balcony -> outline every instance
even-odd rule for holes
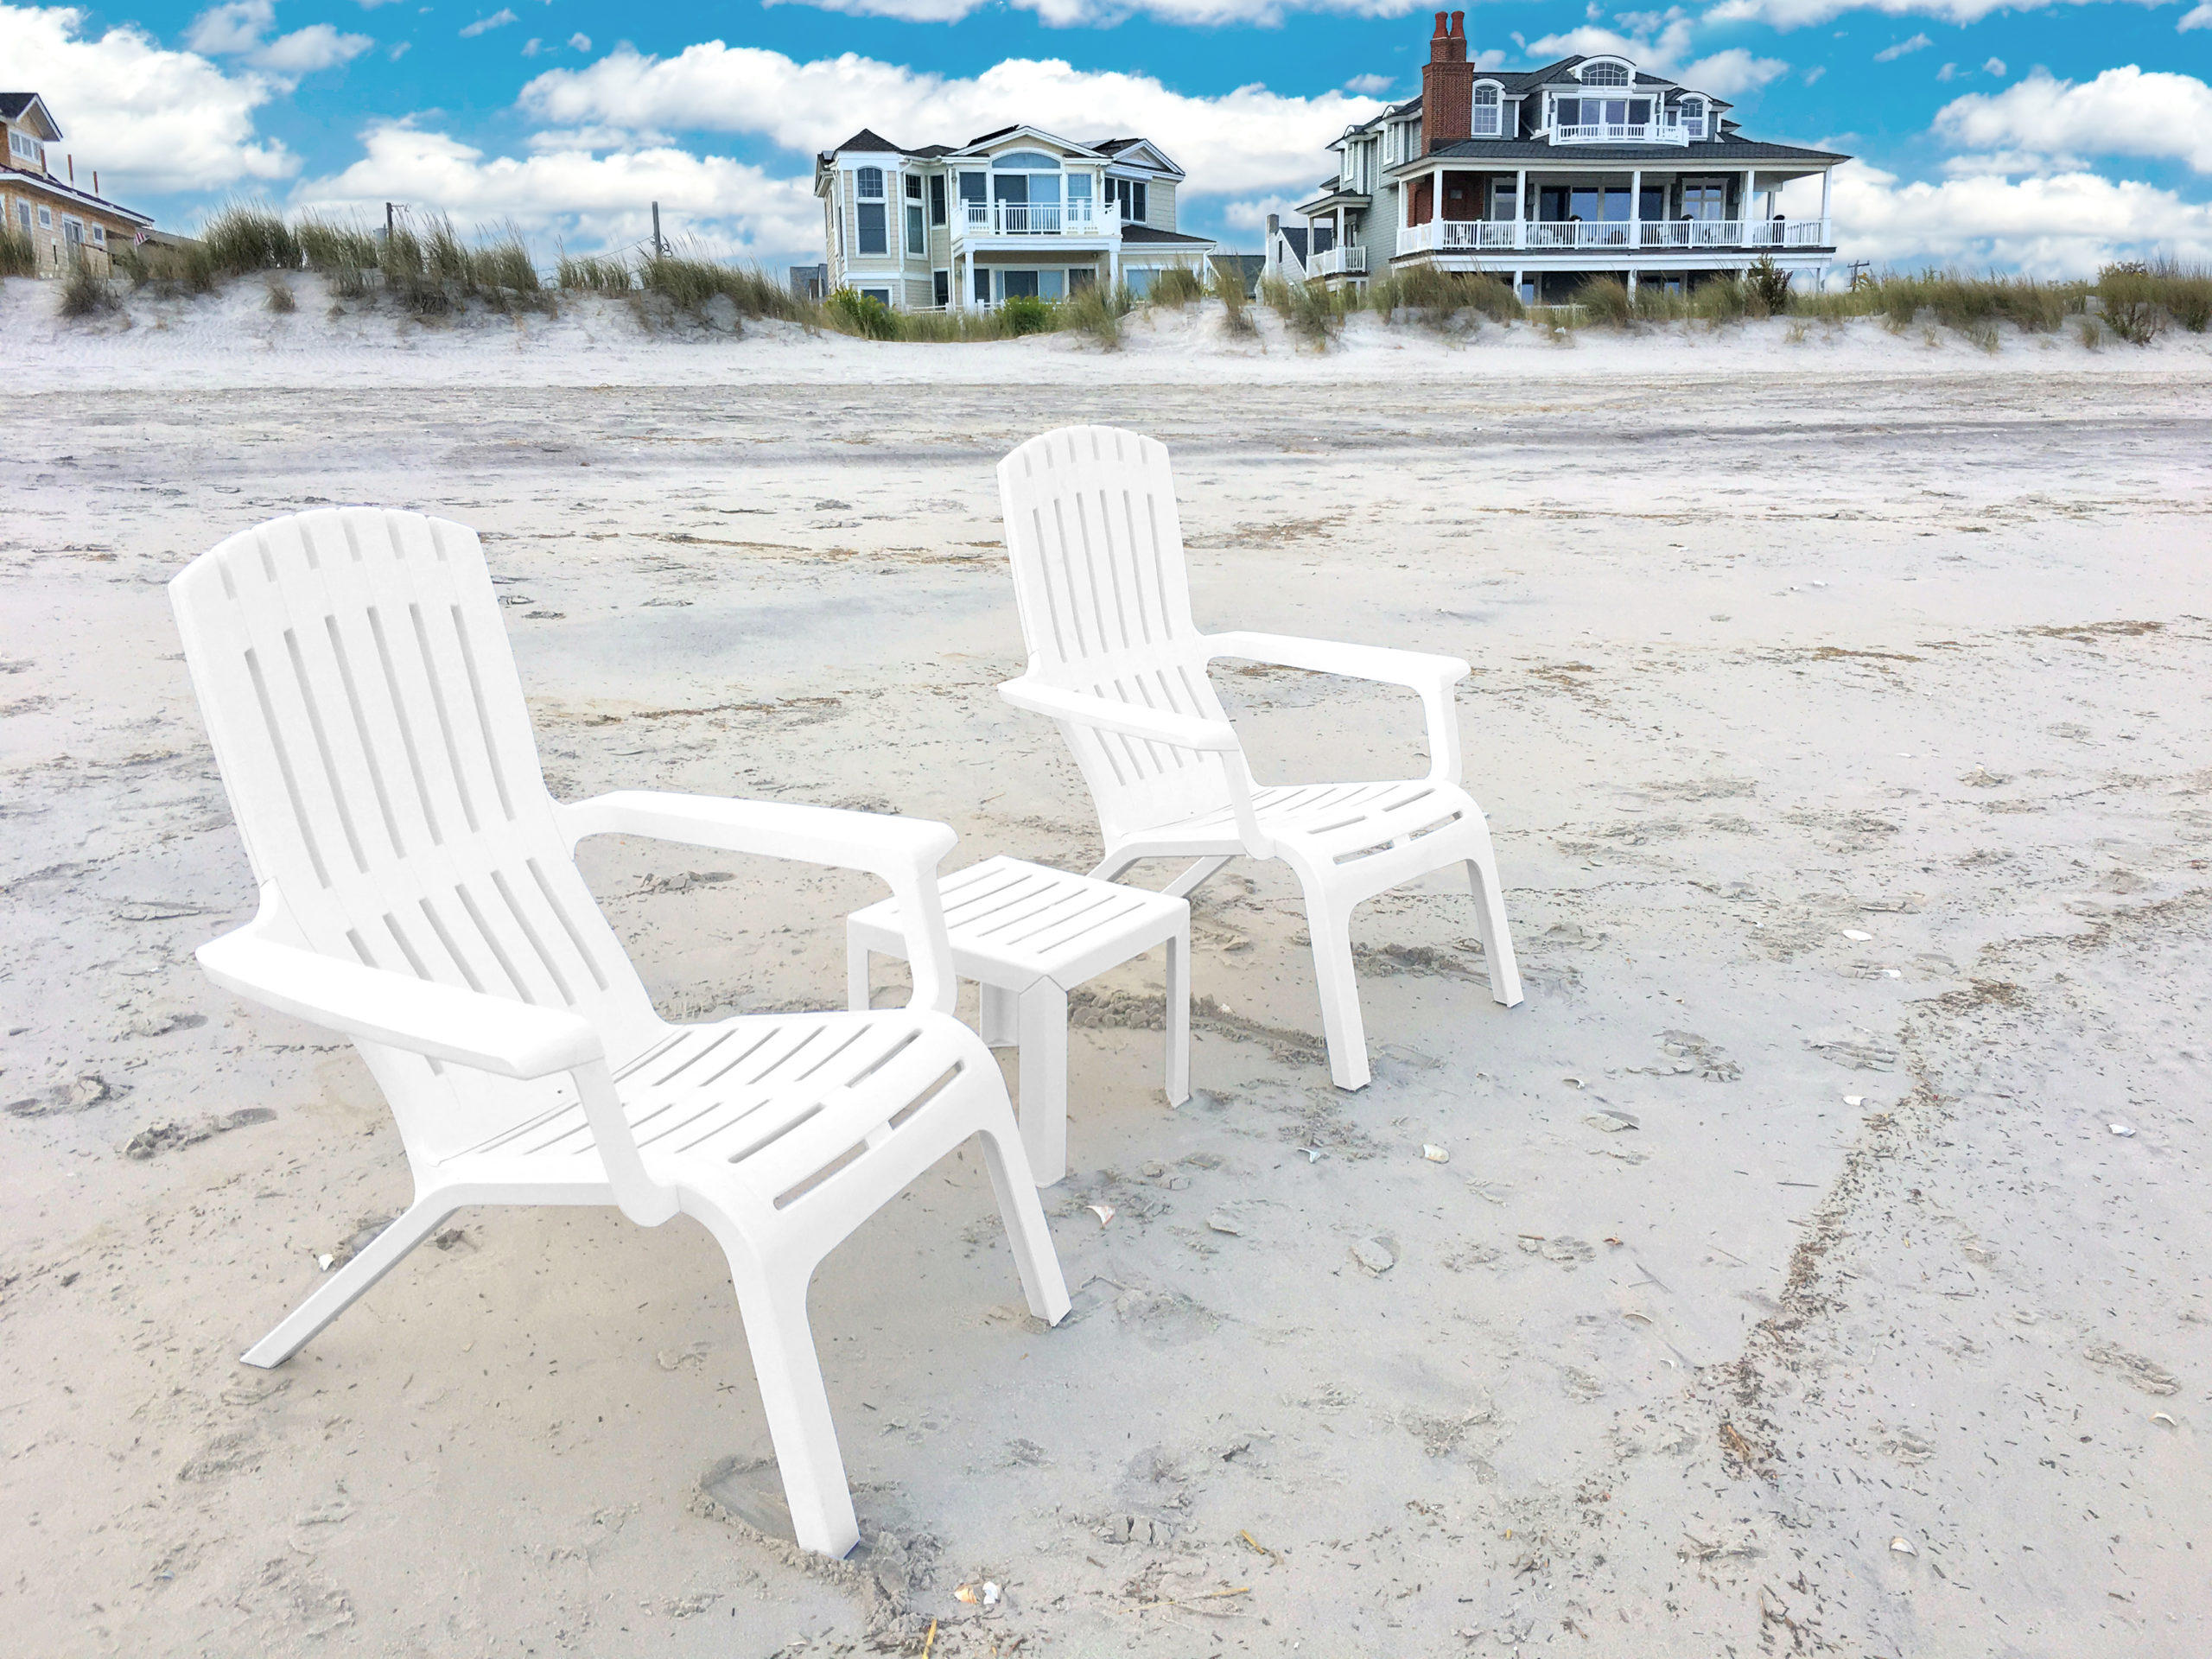
[[[1068,202],[1033,203],[963,200],[959,226],[969,237],[1070,237],[1114,239],[1119,236],[1119,215],[1112,203],[1096,209],[1088,200],[1077,199]]]
[[[1666,124],[1656,122],[1605,122],[1554,125],[1548,136],[1553,145],[1597,143],[1649,143],[1682,146],[1692,142],[1693,132],[1680,124]]]
[[[1626,255],[1700,249],[1762,250],[1825,248],[1834,245],[1829,222],[1821,219],[1689,219],[1627,221],[1443,220],[1399,229],[1396,251],[1402,255],[1423,252],[1462,253],[1517,251],[1554,254],[1585,252]]]
[[[1306,274],[1310,279],[1340,275],[1364,275],[1367,270],[1367,251],[1364,246],[1332,247],[1312,256],[1305,263]]]

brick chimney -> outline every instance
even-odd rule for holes
[[[1471,136],[1471,99],[1474,70],[1468,60],[1467,41],[1464,30],[1464,11],[1436,12],[1429,63],[1423,67],[1421,132],[1423,155]]]

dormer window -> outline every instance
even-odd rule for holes
[[[1624,86],[1630,84],[1630,77],[1627,65],[1617,61],[1601,60],[1585,64],[1580,73],[1580,79],[1586,86]]]
[[[1478,137],[1495,137],[1500,136],[1502,118],[1500,91],[1496,85],[1484,84],[1474,87],[1472,97],[1471,134]]]
[[[1707,106],[1703,99],[1690,97],[1681,99],[1679,106],[1681,124],[1687,137],[1692,141],[1702,140],[1706,136]]]
[[[10,127],[9,130],[10,154],[12,159],[43,171],[45,164],[43,146],[41,142],[19,129]]]

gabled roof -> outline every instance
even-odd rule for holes
[[[34,92],[0,92],[0,120],[34,128],[42,142],[60,142],[63,133],[41,96]]]
[[[1141,223],[1132,222],[1122,226],[1121,238],[1125,246],[1141,245],[1212,247],[1214,244],[1211,238],[1164,230]]]
[[[1178,178],[1185,177],[1182,169],[1154,143],[1141,137],[1122,137],[1099,141],[1091,145],[1094,149],[1116,162],[1132,166],[1151,166],[1156,170],[1171,173]],[[1140,149],[1150,156],[1150,162],[1128,152]]]
[[[832,155],[849,151],[876,153],[907,154],[903,148],[864,127],[827,153]]]
[[[947,155],[967,155],[1012,136],[1046,143],[1085,156],[1097,156],[1095,148],[1080,142],[1067,139],[1042,128],[1026,124],[1017,124],[998,129],[970,140],[967,144],[944,151]]]

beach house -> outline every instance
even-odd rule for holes
[[[1184,265],[1202,276],[1215,243],[1177,228],[1178,194],[1185,175],[1165,153],[1143,137],[1118,137],[1079,143],[1027,125],[1002,128],[957,148],[940,144],[906,149],[864,128],[816,160],[815,190],[823,205],[828,286],[856,289],[897,310],[988,308],[1015,297],[1063,298],[1089,284],[1126,284],[1141,297],[1165,268]]]
[[[1462,12],[1437,13],[1421,95],[1346,130],[1331,146],[1334,169],[1295,211],[1306,222],[1302,230],[1270,219],[1265,252],[1271,275],[1357,285],[1395,267],[1426,264],[1452,271],[1496,273],[1530,301],[1564,300],[1595,276],[1681,288],[1770,259],[1783,271],[1818,276],[1836,251],[1828,213],[1832,169],[1851,158],[1839,153],[1748,138],[1729,116],[1729,101],[1610,54],[1570,56],[1529,71],[1478,68],[1471,56]],[[1819,211],[1786,218],[1779,199],[1783,185],[1817,176]]]
[[[97,172],[88,173],[90,189],[78,186],[73,155],[64,155],[57,174],[49,149],[62,141],[63,132],[41,98],[35,92],[0,92],[0,214],[9,230],[30,242],[37,275],[62,275],[74,260],[88,257],[105,275],[112,245],[128,246],[153,220],[100,196]]]

